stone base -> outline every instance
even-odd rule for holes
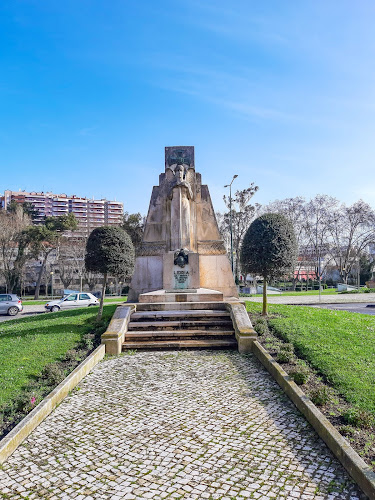
[[[218,291],[202,288],[194,290],[191,289],[187,290],[161,290],[145,293],[139,295],[139,302],[142,303],[187,302],[223,302],[223,293]]]

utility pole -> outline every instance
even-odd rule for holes
[[[230,184],[224,186],[224,188],[229,187],[230,191],[230,197],[229,201],[230,207],[230,235],[231,255],[231,264],[232,274],[234,274],[234,270],[233,253],[233,237],[232,218],[232,206],[231,187],[234,180],[234,179],[238,177],[238,175],[234,175]]]

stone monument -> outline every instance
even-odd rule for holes
[[[238,296],[226,250],[220,234],[207,185],[202,185],[200,173],[195,172],[194,147],[190,146],[165,147],[165,172],[159,175],[159,185],[153,187],[142,243],[137,256],[128,301],[142,300],[140,295],[155,292],[158,297],[154,300],[166,301],[165,295],[179,293],[191,294],[191,300],[199,300],[199,296],[204,295],[204,300],[221,300],[216,297],[226,298]]]

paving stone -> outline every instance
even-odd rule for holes
[[[314,431],[255,358],[232,351],[173,351],[169,352],[144,352],[107,359],[100,363],[11,456],[0,471],[0,495],[10,499],[31,498],[126,500],[153,498],[213,499],[242,498],[331,499],[356,500],[365,498]]]

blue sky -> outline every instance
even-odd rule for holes
[[[229,1],[215,0],[162,0],[156,1],[104,0],[2,0],[0,7],[0,191],[7,189],[41,190],[120,200],[127,211],[146,213],[152,188],[164,166],[164,145],[195,145],[196,168],[209,186],[216,210],[223,210],[224,186],[238,173],[233,187],[245,188],[253,181],[261,187],[253,200],[262,203],[293,196],[311,197],[318,193],[329,194],[349,203],[362,198],[375,207],[375,36],[375,3],[371,0],[305,0]]]

